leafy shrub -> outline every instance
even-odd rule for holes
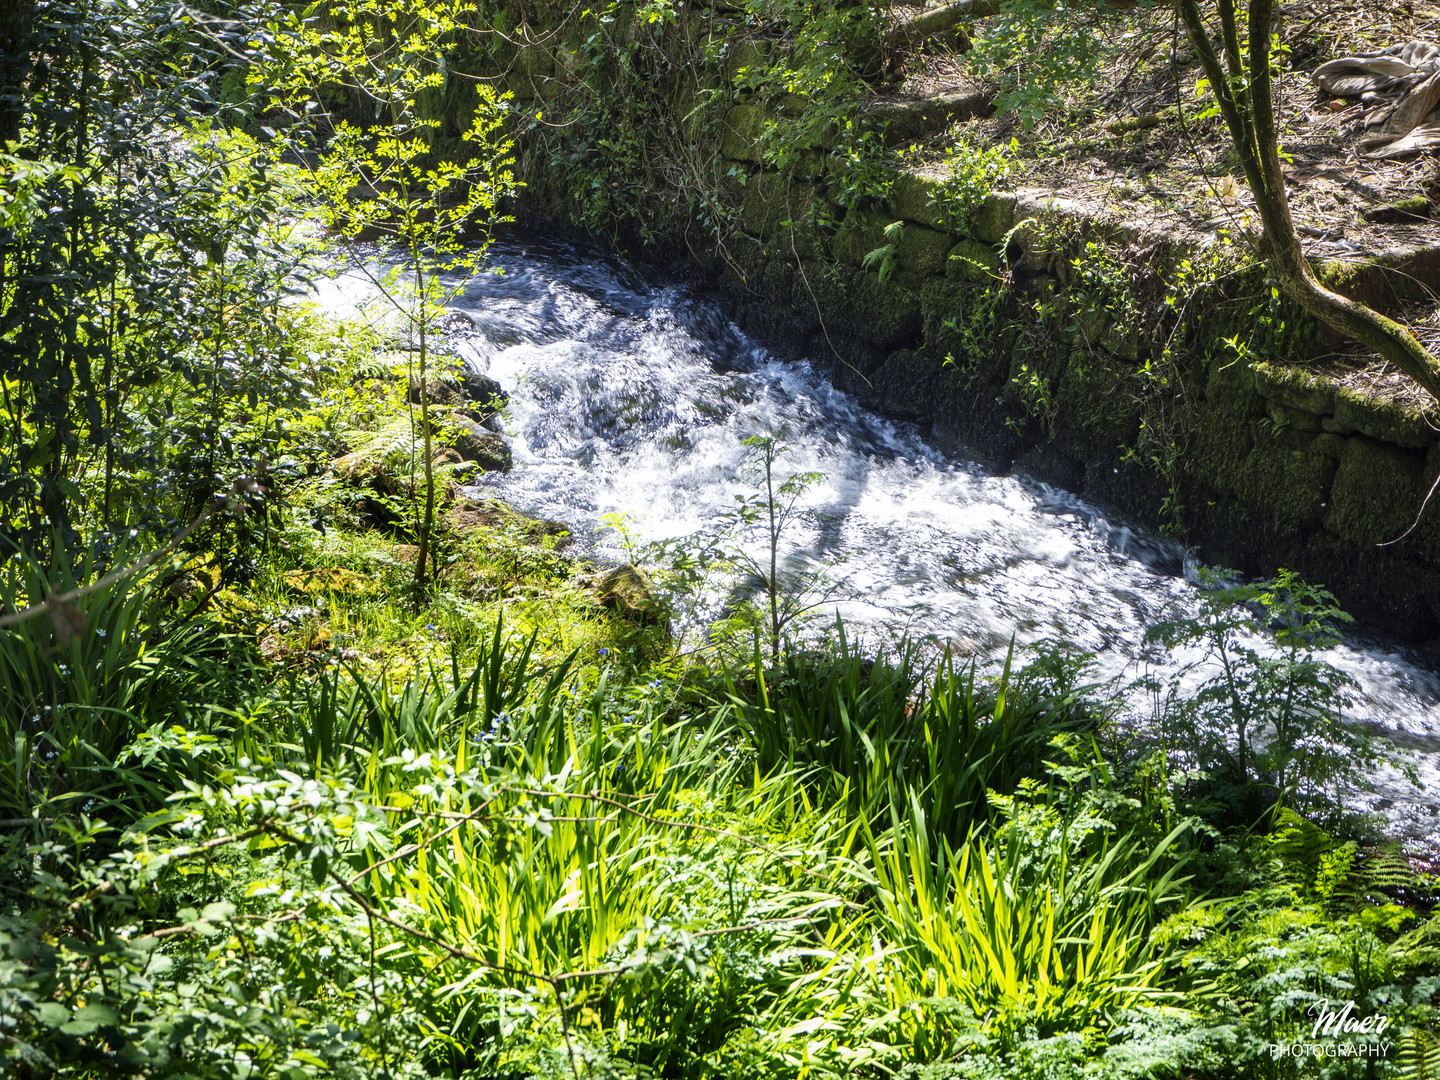
[[[1273,580],[1259,584],[1222,586],[1218,577],[1209,573],[1196,614],[1180,613],[1153,628],[1149,636],[1169,647],[1202,645],[1205,654],[1172,677],[1158,720],[1165,743],[1182,754],[1188,767],[1237,786],[1264,785],[1269,804],[1324,808],[1338,805],[1342,787],[1369,789],[1372,770],[1383,761],[1403,766],[1394,747],[1344,717],[1354,680],[1316,654],[1341,640],[1337,624],[1350,620],[1327,591],[1305,583],[1291,572],[1282,569]],[[1194,691],[1186,681],[1206,664],[1213,673]]]
[[[1086,24],[1084,7],[1065,0],[1004,0],[998,13],[984,21],[984,33],[973,36],[974,46],[965,56],[969,72],[998,88],[995,102],[997,114],[1016,113],[1027,131],[1058,106],[1064,94],[1094,85],[1105,43],[1093,26]]]
[[[1176,865],[1167,852],[1185,826],[1161,840],[1147,855],[1128,839],[1103,840],[1088,855],[1077,845],[1085,832],[1061,821],[1047,833],[1043,847],[1037,851],[1015,830],[1003,826],[992,841],[973,833],[955,848],[946,842],[933,856],[927,846],[928,828],[918,801],[912,801],[907,819],[897,818],[885,843],[871,839],[882,937],[896,949],[884,973],[892,1006],[927,998],[954,998],[968,1010],[970,1024],[1009,1045],[1023,1031],[1043,1037],[1104,1027],[1123,1011],[1157,995],[1161,969],[1147,936],[1159,908],[1181,902]]]
[[[987,198],[1009,180],[1014,168],[1014,156],[1018,149],[1018,142],[1013,139],[1007,144],[976,143],[962,133],[947,150],[942,163],[946,171],[936,191],[935,203],[944,227],[949,231],[964,234],[972,223],[973,217]]]
[[[752,665],[753,700],[731,685],[739,725],[749,738],[761,770],[798,769],[824,792],[844,792],[854,810],[878,826],[895,813],[906,813],[912,794],[920,799],[932,835],[957,841],[985,815],[987,791],[1013,792],[1024,777],[1043,775],[1045,756],[1054,737],[1092,725],[1097,718],[1085,697],[1091,688],[1077,685],[1084,663],[1050,654],[1033,669],[1012,674],[1008,663],[995,681],[977,679],[976,665],[958,669],[948,650],[930,671],[921,665],[915,646],[903,643],[894,656],[869,657],[850,644],[841,625],[833,652],[787,651],[779,668],[766,672],[757,655]]]

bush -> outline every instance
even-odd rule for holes
[[[1340,641],[1339,624],[1351,621],[1327,592],[1282,569],[1271,582],[1225,586],[1213,572],[1201,576],[1208,590],[1201,593],[1197,613],[1175,612],[1148,635],[1170,648],[1200,646],[1204,653],[1172,676],[1157,720],[1164,745],[1178,752],[1191,778],[1201,775],[1252,793],[1263,788],[1258,803],[1275,808],[1291,805],[1320,811],[1338,808],[1345,788],[1370,790],[1373,770],[1382,763],[1405,767],[1397,749],[1345,717],[1355,681],[1319,655]],[[1192,685],[1196,673],[1207,674],[1196,690]]]

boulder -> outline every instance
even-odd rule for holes
[[[491,361],[491,345],[483,338],[466,338],[455,342],[455,353],[465,365],[468,370],[482,375],[488,375]]]
[[[453,370],[438,378],[428,380],[423,388],[431,404],[450,408],[461,407],[482,417],[493,415],[508,401],[508,395],[497,381],[472,369]],[[420,380],[411,380],[408,400],[413,404],[420,404],[422,399]]]
[[[452,506],[445,518],[446,527],[456,531],[481,528],[509,528],[521,534],[528,543],[541,545],[555,551],[561,551],[571,543],[572,539],[569,527],[559,521],[532,518],[519,513],[501,501],[493,498],[473,498],[469,493],[457,487],[452,492]]]
[[[599,603],[622,617],[641,624],[668,625],[668,618],[663,605],[654,593],[648,578],[643,572],[628,562],[599,573],[576,578],[576,584],[595,593]]]
[[[501,435],[488,430],[479,423],[467,417],[457,415],[451,418],[458,428],[453,447],[465,461],[475,462],[484,472],[506,472],[512,465],[512,451]]]

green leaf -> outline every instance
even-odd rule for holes
[[[36,1019],[45,1026],[54,1028],[68,1023],[71,1017],[70,1010],[57,1003],[51,1002],[45,1002],[39,1006],[36,1012]]]
[[[224,901],[209,903],[203,910],[202,915],[203,919],[210,922],[225,922],[236,913],[236,908],[234,904]]]
[[[87,1035],[102,1027],[116,1025],[119,1019],[115,1011],[106,1006],[93,1004],[85,1006],[78,1011],[74,1019],[59,1026],[59,1031],[65,1034],[74,1036]]]

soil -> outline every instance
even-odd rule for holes
[[[1108,210],[1202,245],[1223,229],[1238,237],[1256,226],[1251,198],[1221,118],[1199,119],[1212,100],[1196,94],[1202,73],[1173,5],[1162,3],[1120,11],[1084,4],[1070,17],[1102,43],[1102,60],[1092,87],[1070,91],[1028,129],[1015,112],[958,123],[923,146],[919,156],[939,159],[956,140],[1014,142],[1018,162],[1011,182]],[[1312,259],[1361,260],[1384,251],[1440,244],[1440,155],[1431,149],[1399,160],[1363,158],[1355,148],[1369,109],[1355,101],[1333,98],[1311,83],[1310,71],[1329,60],[1417,40],[1440,42],[1440,4],[1400,0],[1304,1],[1282,5],[1278,36],[1282,50],[1274,97],[1293,215]],[[1006,88],[1003,74],[977,83],[967,54],[943,46],[906,58],[892,93],[916,99],[978,88],[1001,94]],[[1376,358],[1359,349],[1335,356],[1336,366],[1381,395],[1420,401],[1422,394]],[[1439,281],[1426,283],[1437,299],[1390,313],[1405,320],[1433,351],[1440,351],[1440,285]],[[964,27],[977,42],[1004,29],[995,19],[975,19]]]

